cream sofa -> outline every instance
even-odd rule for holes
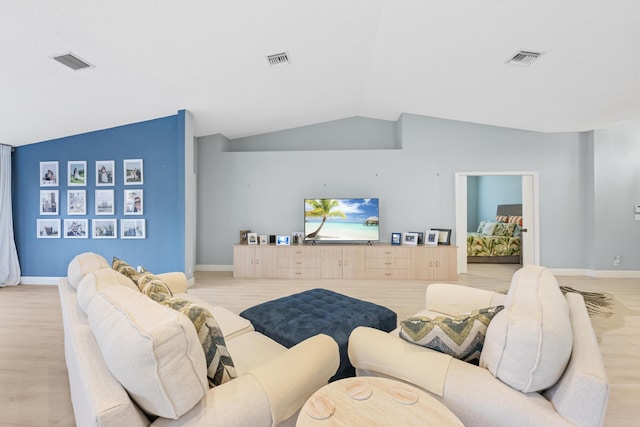
[[[155,302],[140,292],[130,279],[114,271],[102,256],[92,253],[84,253],[74,258],[68,268],[68,277],[61,280],[59,286],[64,329],[65,353],[73,407],[77,426],[265,426],[294,424],[299,410],[313,392],[325,385],[338,368],[339,354],[336,342],[326,335],[317,335],[289,349],[254,331],[249,322],[221,307],[215,307],[187,293],[186,277],[181,273],[158,274],[176,296],[196,302],[211,311],[220,327],[237,371],[237,378],[213,388],[208,388],[204,354],[193,325],[187,317]]]
[[[489,322],[479,365],[473,365],[405,340],[399,337],[399,329],[388,334],[369,328],[358,328],[351,333],[349,344],[349,357],[358,375],[386,376],[411,383],[429,392],[454,412],[467,427],[516,426],[602,426],[605,417],[609,388],[601,354],[582,295],[575,293],[562,294],[554,277],[545,268],[530,266],[516,272],[507,295],[452,284],[430,284],[426,292],[426,309],[415,315],[430,317],[459,315],[477,309],[502,305],[506,307]]]

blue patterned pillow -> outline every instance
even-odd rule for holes
[[[449,318],[441,316],[431,319],[423,316],[410,318],[401,322],[400,337],[406,341],[450,355],[456,358],[473,364],[478,365],[488,325],[494,316],[505,307],[501,305],[472,311],[470,314]]]

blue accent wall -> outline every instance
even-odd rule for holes
[[[12,157],[12,185],[15,238],[23,276],[58,277],[66,276],[68,263],[79,253],[90,251],[103,255],[110,263],[114,255],[136,266],[141,265],[153,272],[184,271],[185,192],[184,187],[184,129],[185,111],[180,111],[177,115],[18,147]],[[67,161],[87,161],[87,186],[70,188],[86,190],[87,215],[67,215]],[[89,219],[88,239],[55,238],[49,239],[37,238],[37,219],[61,219],[61,232],[65,219]],[[91,221],[95,219],[116,218],[118,225],[118,239],[94,239],[90,237]],[[143,216],[124,216],[124,189],[144,189]],[[120,220],[123,219],[146,219],[146,239],[120,239]],[[123,159],[143,159],[143,184],[124,186]],[[114,189],[115,215],[95,215],[95,189]],[[95,186],[95,163],[102,160],[113,160],[115,164],[115,186]],[[58,187],[40,187],[39,166],[41,161],[59,161]],[[57,189],[59,193],[59,215],[40,215],[40,189]]]

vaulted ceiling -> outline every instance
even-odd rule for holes
[[[171,115],[184,108],[193,112],[196,136],[221,133],[231,139],[355,116],[394,120],[403,112],[543,132],[573,132],[606,127],[640,116],[640,2],[636,0],[518,0],[444,1],[422,0],[327,0],[323,1],[269,0],[134,0],[87,1],[1,0],[0,9],[0,142],[16,146]],[[74,71],[53,60],[53,56],[71,52],[91,64],[91,68]],[[520,50],[539,52],[541,56],[528,66],[506,64]],[[266,55],[288,52],[290,64],[270,68]]]

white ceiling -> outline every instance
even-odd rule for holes
[[[21,145],[175,114],[185,108],[194,114],[196,136],[221,133],[231,139],[355,116],[396,120],[401,112],[544,132],[580,131],[608,127],[640,115],[640,0],[438,0],[327,0],[321,1],[279,0],[134,0],[0,0],[0,144]],[[74,72],[51,58],[71,51],[96,67]],[[536,62],[526,67],[504,63],[520,49],[545,52]],[[288,50],[293,62],[286,67],[270,68],[264,56]]]

